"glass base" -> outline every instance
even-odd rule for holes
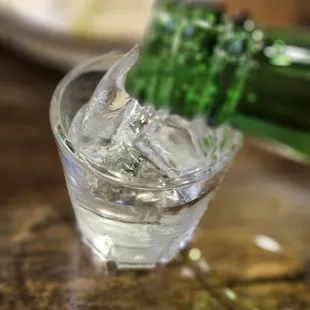
[[[77,225],[82,237],[83,242],[87,245],[96,256],[101,263],[111,263],[117,266],[117,269],[152,269],[158,264],[167,264],[185,247],[192,238],[195,229],[199,221],[190,222],[190,227],[186,222],[182,225],[170,225],[158,224],[130,223],[110,219],[99,216],[90,211],[75,205],[74,208],[76,215]],[[205,208],[201,209],[199,213],[203,213]]]
[[[127,262],[115,261],[110,258],[112,257],[107,257],[101,254],[103,253],[90,241],[84,237],[81,237],[83,244],[87,246],[87,247],[91,252],[94,256],[92,261],[95,261],[98,266],[100,261],[100,264],[110,264],[108,263],[114,264],[118,271],[119,270],[139,269],[144,270],[149,270],[154,269],[157,265],[162,264],[166,264],[174,258],[172,257],[168,262],[167,260],[163,260],[159,262],[155,263],[156,262]]]

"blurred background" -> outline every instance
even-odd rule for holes
[[[235,291],[229,291],[230,302],[240,296],[240,309],[310,309],[309,282],[310,258],[310,201],[309,164],[271,147],[263,147],[246,137],[245,146],[232,166],[224,183],[203,221],[195,243],[207,262],[208,280],[200,275],[199,280],[194,279],[188,269],[184,270],[177,264],[170,267],[168,272],[157,271],[153,274],[125,275],[109,280],[99,277],[83,260],[77,241],[69,200],[59,159],[49,124],[48,113],[50,99],[57,84],[68,70],[83,60],[96,55],[106,54],[107,68],[126,51],[140,40],[153,2],[149,0],[0,0],[0,209],[0,309],[49,309],[210,309],[201,307],[177,307],[183,300],[186,305],[197,297],[204,303],[205,295],[195,294],[215,284],[214,296],[220,296],[227,285]],[[310,31],[310,0],[228,0],[223,3],[232,15],[247,8],[258,23],[274,27],[301,27]],[[116,301],[126,297],[126,303],[116,302],[115,307],[105,308],[105,297],[114,296]],[[232,307],[215,307],[211,309],[236,309]],[[188,293],[180,295],[182,290]]]
[[[40,61],[63,70],[67,69],[84,59],[95,54],[111,53],[108,57],[112,58],[114,54],[126,50],[139,40],[143,34],[144,27],[148,19],[153,0],[75,0],[0,0],[0,34],[3,44],[9,45],[25,53],[35,61]],[[275,0],[271,1],[265,0],[258,1],[252,0],[233,0],[219,1],[215,2],[223,3],[231,14],[237,13],[241,10],[248,9],[255,20],[261,23],[273,26],[296,25],[308,27],[310,22],[310,2],[305,0]]]

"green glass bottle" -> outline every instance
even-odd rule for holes
[[[141,48],[137,63],[129,72],[126,79],[126,88],[129,94],[142,102],[154,104],[158,108],[166,106],[174,113],[189,117],[199,114],[204,114],[210,125],[215,126],[228,122],[246,133],[272,139],[288,145],[301,153],[310,156],[310,34],[292,31],[277,32],[268,30],[264,31],[257,28],[252,20],[245,17],[231,18],[223,13],[222,9],[209,4],[172,0],[158,0],[155,4],[151,22]]]

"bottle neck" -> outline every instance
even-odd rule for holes
[[[309,118],[310,113],[304,113],[308,83],[309,56],[305,47],[299,42],[293,44],[289,41],[309,42],[302,36],[291,35],[287,44],[273,38],[267,30],[265,34],[255,26],[254,22],[246,17],[232,19],[216,8],[204,2],[199,4],[186,1],[168,0],[160,0],[155,2],[151,23],[142,45],[138,61],[128,74],[126,80],[126,91],[141,102],[153,103],[157,108],[167,107],[173,112],[189,117],[199,114],[207,115],[210,125],[217,125],[230,120],[237,114],[250,116],[296,128],[308,130]],[[281,38],[280,34],[274,33],[272,36]]]
[[[274,33],[267,30],[265,32],[264,46],[258,53],[254,55],[249,74],[245,86],[244,92],[235,112],[260,119],[289,128],[300,131],[310,132],[310,110],[309,97],[310,75],[310,41],[300,32],[291,30],[290,34],[284,32],[275,31]],[[277,34],[277,39],[273,38]]]
[[[310,155],[310,106],[309,102],[310,82],[310,41],[308,38],[308,33],[298,29],[286,29],[278,30],[264,29],[265,34],[264,45],[260,52],[254,55],[249,74],[244,89],[243,95],[233,116],[231,122],[235,127],[250,135],[258,136],[276,141],[287,145],[304,154]]]
[[[153,103],[157,108],[167,107],[173,112],[189,117],[199,114],[211,115],[210,120],[215,124],[227,121],[235,109],[240,99],[247,75],[249,66],[249,60],[257,44],[252,35],[252,29],[246,29],[239,22],[234,21],[217,8],[205,2],[200,3],[185,1],[164,0],[155,2],[152,19],[142,45],[138,61],[128,74],[126,80],[126,89],[130,95],[143,102]]]

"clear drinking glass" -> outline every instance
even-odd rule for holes
[[[215,130],[209,129],[205,139],[210,154],[203,168],[180,177],[170,178],[163,183],[151,178],[147,180],[134,177],[128,179],[119,174],[102,169],[87,159],[80,151],[68,135],[71,123],[79,109],[89,101],[99,83],[103,95],[122,88],[126,73],[136,61],[138,53],[135,49],[126,55],[115,65],[111,67],[104,80],[100,82],[105,73],[106,64],[104,56],[97,58],[76,68],[63,79],[57,88],[53,97],[50,109],[50,116],[51,124],[57,143],[63,167],[71,201],[75,214],[78,228],[85,243],[104,261],[114,261],[118,268],[152,268],[158,263],[167,263],[190,241],[199,222],[223,177],[227,167],[241,145],[241,134],[227,127]],[[186,193],[186,199],[179,200],[179,193]],[[110,193],[108,197],[101,194],[105,189]]]

